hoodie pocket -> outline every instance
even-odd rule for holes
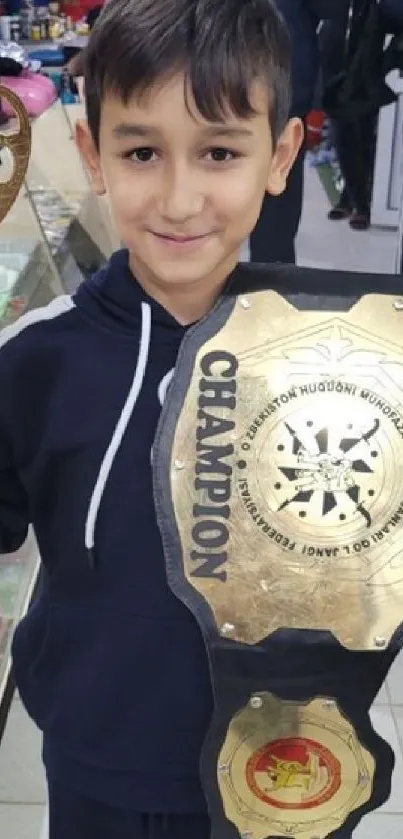
[[[193,621],[158,619],[99,608],[83,609],[52,603],[49,608],[47,621],[43,625],[43,642],[40,649],[31,650],[33,664],[27,669],[22,667],[22,658],[27,662],[28,628],[21,625],[15,649],[17,675],[23,669],[21,696],[30,714],[40,728],[53,738],[72,758],[104,769],[154,772],[163,754],[165,766],[171,764],[169,771],[179,776],[195,770],[211,714],[212,702],[209,674],[204,644],[197,626]]]

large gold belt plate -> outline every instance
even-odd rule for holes
[[[253,645],[282,627],[331,631],[345,647],[357,650],[384,649],[403,620],[403,315],[399,300],[376,293],[362,297],[348,312],[298,311],[276,291],[261,291],[238,299],[223,327],[200,347],[175,431],[171,463],[171,489],[186,578],[209,605],[221,634],[244,644]]]

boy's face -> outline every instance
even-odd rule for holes
[[[231,114],[220,124],[206,122],[190,104],[190,113],[185,101],[184,78],[180,75],[152,90],[140,100],[134,97],[126,105],[113,94],[107,95],[102,105],[99,152],[95,147],[86,124],[79,125],[77,132],[78,143],[91,173],[95,191],[100,194],[107,192],[119,238],[129,250],[132,270],[147,287],[211,282],[213,287],[222,283],[236,264],[240,246],[256,225],[265,191],[277,196],[284,190],[288,173],[298,151],[303,135],[299,120],[290,121],[278,143],[274,154],[268,116],[268,96],[264,85],[256,84],[252,98],[257,114],[245,120]],[[277,234],[268,230],[268,236]]]

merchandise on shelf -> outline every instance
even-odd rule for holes
[[[12,40],[17,42],[21,39],[37,43],[59,40],[71,36],[88,34],[88,25],[85,19],[87,11],[94,8],[94,0],[90,0],[88,7],[85,2],[71,7],[67,4],[52,2],[47,5],[36,5],[34,0],[21,0],[18,13],[6,14],[0,2],[0,37],[6,41]]]
[[[30,117],[36,117],[43,113],[57,99],[57,92],[54,84],[48,77],[33,72],[28,69],[24,69],[20,75],[16,77],[7,76],[5,77],[0,77],[0,83],[7,87],[17,94],[23,103]],[[10,119],[14,116],[14,111],[8,102],[1,100],[1,112]]]

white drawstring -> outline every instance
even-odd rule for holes
[[[164,404],[165,398],[170,384],[174,375],[175,371],[173,367],[163,378],[160,383],[158,389],[158,398],[161,406]]]
[[[113,434],[111,441],[103,459],[95,486],[92,495],[88,511],[85,530],[85,546],[89,554],[90,563],[93,568],[96,564],[94,551],[95,543],[95,532],[97,519],[104,491],[117,453],[130,420],[138,398],[141,392],[148,361],[151,337],[151,308],[148,303],[142,302],[141,307],[142,320],[141,327],[141,333],[138,357],[133,381],[128,396]]]

